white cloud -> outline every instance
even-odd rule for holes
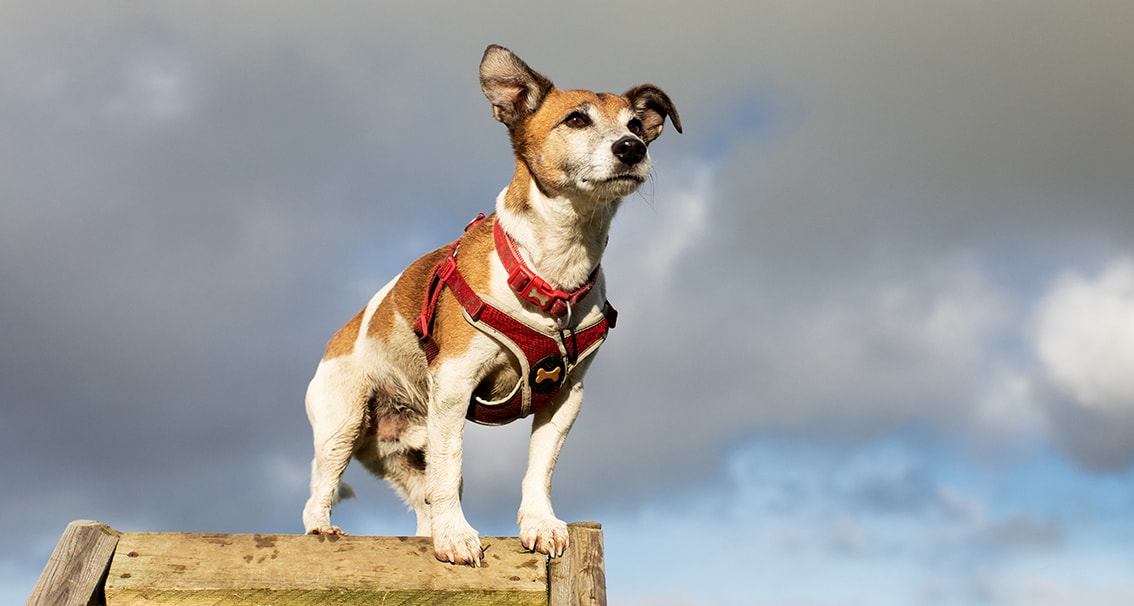
[[[815,428],[833,430],[840,426],[852,432],[873,426],[876,430],[908,422],[973,426],[977,403],[986,391],[997,387],[999,379],[990,370],[1003,363],[994,343],[1011,328],[1006,297],[975,265],[947,262],[919,271],[911,267],[898,275],[865,280],[855,288],[834,288],[819,299],[779,313],[772,311],[748,336],[760,352],[760,363],[769,367],[760,375],[764,382],[749,387],[778,396],[765,402],[770,412],[790,422],[788,415]]]
[[[1047,435],[1078,463],[1099,470],[1122,470],[1134,463],[1134,299],[1134,262],[1127,257],[1113,261],[1094,277],[1071,272],[1056,280],[1040,300],[1032,317],[1030,342],[1036,361],[1028,389],[1046,414]]]
[[[643,254],[644,265],[650,277],[661,286],[668,287],[673,280],[677,261],[684,255],[695,249],[700,241],[707,236],[707,230],[709,201],[713,198],[714,171],[708,166],[696,166],[691,168],[692,176],[686,178],[684,183],[666,183],[666,187],[676,187],[675,191],[666,194],[665,220],[658,231],[650,235]]]
[[[1058,281],[1040,303],[1035,322],[1035,344],[1043,372],[1052,384],[1071,398],[1074,403],[1097,412],[1128,417],[1134,414],[1134,260],[1115,261],[1094,279],[1075,274],[1067,275]]]

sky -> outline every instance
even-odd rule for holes
[[[124,531],[300,533],[312,449],[302,396],[327,341],[389,279],[417,256],[453,239],[477,212],[488,211],[511,175],[510,146],[478,87],[477,66],[487,44],[506,45],[561,87],[621,92],[648,81],[666,90],[680,111],[685,134],[669,129],[650,146],[655,174],[618,212],[603,267],[619,321],[588,375],[587,401],[556,468],[554,499],[559,517],[604,524],[609,601],[632,606],[1126,605],[1134,602],[1134,70],[1134,5],[1125,0],[958,2],[431,2],[405,3],[250,1],[52,3],[2,0],[0,24],[0,480],[0,603],[24,601],[68,521],[94,518]],[[528,426],[466,429],[465,512],[485,535],[514,535]],[[353,465],[346,474],[359,496],[336,508],[335,521],[352,534],[411,535],[415,521],[389,488]]]

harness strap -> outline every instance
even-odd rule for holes
[[[558,318],[563,317],[571,306],[575,305],[587,295],[595,284],[599,271],[599,266],[595,267],[585,283],[573,292],[565,292],[552,287],[526,264],[516,248],[515,242],[503,230],[498,221],[494,221],[494,244],[498,255],[508,273],[508,284],[517,294],[542,310]]]
[[[466,415],[469,420],[486,425],[502,425],[541,411],[556,396],[577,364],[596,351],[606,337],[611,325],[607,311],[614,313],[609,304],[604,306],[604,314],[598,321],[574,331],[553,337],[536,330],[487,303],[480,320],[472,323],[475,327],[492,337],[514,353],[521,367],[518,390],[504,402],[487,402],[473,396]]]
[[[458,282],[464,286],[463,291],[472,292],[457,270],[456,256],[462,240],[460,237],[452,243],[448,254],[433,269],[423,302],[421,312],[414,322],[413,329],[421,342],[429,364],[439,353],[439,347],[432,337],[432,321],[435,314],[437,304],[443,287],[451,282]],[[486,218],[485,213],[480,213],[464,228],[465,233]],[[457,290],[451,288],[456,295]],[[454,281],[454,273],[457,277]]]
[[[466,318],[473,326],[497,340],[515,355],[521,367],[520,387],[506,402],[486,402],[476,397],[472,398],[467,415],[468,419],[481,424],[501,425],[537,412],[556,395],[574,366],[597,349],[616,322],[617,312],[608,302],[604,302],[601,319],[587,326],[561,330],[556,334],[548,334],[524,323],[485,301],[473,291],[457,267],[456,257],[461,243],[460,238],[451,245],[448,254],[434,267],[422,305],[422,310],[413,325],[429,364],[439,355],[439,348],[432,334],[432,323],[441,290],[447,286],[464,310]],[[598,272],[597,267],[579,297],[573,293],[560,293],[568,296],[553,301],[549,308],[557,303],[563,306],[563,314],[591,290]],[[465,231],[486,218],[482,212],[466,227]],[[522,263],[517,253],[513,258]],[[511,275],[523,275],[510,270]],[[504,233],[496,227],[497,233]]]

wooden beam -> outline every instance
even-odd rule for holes
[[[550,559],[549,581],[550,585],[549,606],[603,606],[607,605],[603,539],[601,523],[596,522],[576,522],[568,525],[570,545],[563,557]]]
[[[243,535],[172,533],[120,533],[99,522],[77,521],[66,527],[26,606],[126,606],[132,604],[270,604],[284,606],[326,604],[398,604],[408,606],[417,604],[595,606],[606,606],[604,560],[601,524],[583,522],[568,524],[571,546],[562,558],[551,559],[524,551],[516,537],[485,538],[486,556],[480,569],[438,563],[433,556],[431,539],[415,537],[329,537],[298,535]]]
[[[106,604],[101,589],[120,534],[109,526],[94,521],[78,520],[68,525],[57,544],[25,606],[87,606],[91,604]]]
[[[270,604],[284,606],[324,604],[375,604],[548,605],[548,572],[546,556],[526,552],[515,537],[492,537],[483,539],[488,547],[480,569],[437,562],[429,537],[347,537],[299,535],[249,535],[162,533],[126,533],[121,536],[105,585],[107,603],[114,606],[137,604]]]

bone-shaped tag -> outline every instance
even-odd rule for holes
[[[528,290],[525,296],[530,300],[537,303],[541,308],[546,307],[550,299],[550,297],[546,295],[542,295],[537,289],[535,284],[533,284]]]
[[[562,368],[557,366],[553,371],[546,371],[541,368],[537,368],[535,381],[537,384],[549,379],[553,382],[558,382]]]

